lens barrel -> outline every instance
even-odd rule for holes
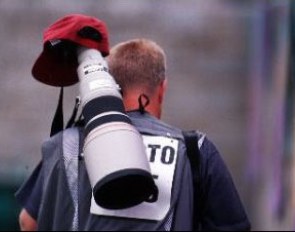
[[[80,82],[80,92],[84,118],[86,123],[83,153],[84,153],[86,167],[93,191],[93,195],[97,204],[106,209],[125,209],[139,204],[150,199],[151,197],[156,195],[158,190],[151,174],[150,168],[142,138],[140,134],[132,124],[131,120],[126,113],[124,107],[120,90],[113,77],[109,74],[107,64],[99,52],[94,49],[80,49],[78,53],[78,59],[80,64],[78,68],[78,74]]]

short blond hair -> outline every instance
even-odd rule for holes
[[[110,72],[113,76],[122,89],[123,93],[131,89],[140,87],[149,92],[149,93],[153,93],[153,91],[166,77],[166,56],[163,50],[159,45],[152,41],[147,39],[136,39],[121,43],[117,45],[112,48],[110,54],[107,59],[108,61]]]

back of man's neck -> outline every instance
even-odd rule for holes
[[[140,108],[139,99],[141,94],[134,94],[130,95],[130,94],[128,95],[124,95],[123,101],[124,103],[125,109],[127,112],[130,111],[140,110]],[[154,99],[149,97],[149,103],[144,109],[145,111],[149,113],[153,116],[159,119],[161,118],[161,107],[156,103]]]

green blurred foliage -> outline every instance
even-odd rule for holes
[[[19,231],[18,219],[18,215],[20,210],[20,208],[15,199],[14,195],[18,187],[15,185],[9,185],[1,184],[0,182],[0,231]]]

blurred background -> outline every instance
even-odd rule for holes
[[[294,45],[295,41],[294,24],[294,2],[288,0],[258,1],[236,0],[122,0],[0,0],[0,68],[1,72],[0,85],[0,207],[0,230],[19,230],[17,219],[20,206],[15,202],[14,193],[31,173],[41,157],[41,143],[49,137],[51,123],[58,99],[59,89],[47,86],[34,80],[31,74],[32,65],[42,50],[42,34],[44,29],[59,18],[71,13],[81,13],[97,17],[107,22],[110,34],[111,45],[130,39],[144,37],[154,40],[163,47],[167,54],[168,60],[169,89],[164,108],[164,121],[184,129],[198,129],[206,133],[219,149],[232,175],[246,209],[254,230],[295,230],[295,148],[293,144],[294,138]],[[65,89],[65,118],[69,118],[74,105],[75,96],[79,94],[76,86]]]

